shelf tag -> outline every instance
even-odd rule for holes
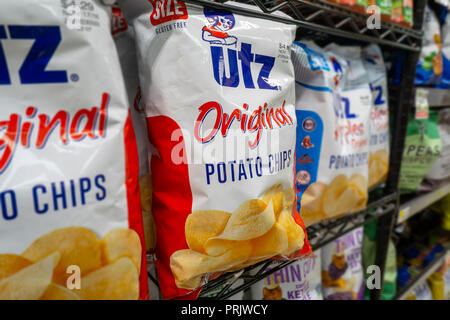
[[[420,88],[418,88],[417,90],[416,88],[415,107],[415,119],[419,120],[422,119],[428,119],[429,113],[428,91],[424,89]]]

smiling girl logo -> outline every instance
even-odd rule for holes
[[[202,29],[202,39],[207,42],[211,44],[220,45],[235,45],[237,42],[237,37],[233,36],[230,36],[227,32],[233,28],[235,24],[235,19],[232,13],[224,11],[218,12],[211,8],[205,7],[204,10],[204,14],[208,21],[208,25],[205,25]]]

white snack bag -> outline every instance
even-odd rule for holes
[[[362,264],[362,257],[361,252],[363,237],[363,227],[354,230],[337,239],[323,247],[321,251],[322,277],[323,294],[324,299],[333,300],[364,300],[365,285]]]
[[[364,65],[369,77],[372,94],[372,104],[370,114],[369,172],[368,184],[369,189],[386,180],[389,168],[389,119],[388,98],[387,75],[382,53],[378,45],[372,44],[362,49],[362,57]]]
[[[307,226],[326,219],[334,218],[363,209],[367,201],[367,172],[370,99],[370,90],[367,83],[359,87],[354,85],[354,78],[359,76],[358,72],[362,66],[361,60],[350,62],[332,52],[324,50],[310,42],[294,43],[292,53],[296,79],[296,112],[297,118],[296,173],[296,184],[300,213]]]
[[[112,32],[116,46],[126,87],[128,94],[131,117],[135,131],[139,158],[139,183],[141,194],[141,202],[145,239],[146,251],[150,252],[154,250],[156,239],[153,217],[151,213],[152,193],[152,184],[149,160],[150,147],[148,139],[146,118],[144,109],[141,104],[141,96],[139,84],[138,70],[133,27],[127,23],[119,6],[112,6]]]
[[[0,4],[0,100],[3,107],[0,111],[0,267],[0,299],[128,299],[147,298],[146,262],[139,193],[137,148],[129,111],[126,92],[118,58],[110,30],[110,8],[97,1],[90,1],[79,8],[67,1],[3,0]],[[81,279],[77,289],[70,285],[78,275]]]
[[[128,21],[132,21],[135,32],[140,82],[147,120],[150,142],[157,149],[151,160],[153,184],[153,200],[152,209],[156,225],[157,241],[156,250],[159,281],[164,299],[184,296],[200,286],[214,273],[235,270],[278,255],[294,257],[310,251],[303,224],[294,207],[295,195],[293,190],[295,141],[294,78],[289,52],[294,36],[295,26],[188,4],[180,1],[123,1],[119,2]],[[196,290],[190,297],[198,296]]]
[[[258,282],[251,287],[251,296],[252,300],[323,300],[321,278],[321,255],[320,250],[315,250],[314,257],[308,258],[300,259],[278,271],[273,273],[264,279]]]

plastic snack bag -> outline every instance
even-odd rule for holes
[[[360,88],[353,86],[347,80],[349,72],[349,65],[346,60],[330,51],[326,52],[312,43],[294,43],[292,53],[296,77],[297,144],[296,149],[296,187],[301,215],[307,226],[322,220],[333,218],[361,210],[365,207],[367,200],[368,145],[369,131],[369,117],[371,98],[368,82]],[[351,77],[358,76],[356,66]],[[360,58],[358,67],[363,67]]]
[[[363,48],[362,55],[364,65],[369,77],[372,94],[372,104],[370,114],[370,141],[369,148],[370,152],[369,157],[369,188],[373,188],[378,184],[386,180],[389,167],[389,118],[387,81],[386,68],[384,62],[382,53],[378,45],[373,44]]]
[[[322,248],[322,275],[323,295],[325,300],[364,300],[364,295],[365,285],[362,264],[361,252],[363,237],[363,228],[357,228]]]
[[[251,287],[251,298],[254,300],[323,300],[321,280],[321,275],[320,250],[314,251],[314,257],[301,259],[289,265],[258,282]]]
[[[236,270],[279,255],[293,258],[310,251],[303,224],[294,206],[295,200],[293,182],[295,142],[294,77],[290,53],[295,27],[283,24],[192,5],[177,1],[151,2],[122,1],[118,3],[136,31],[136,42],[140,82],[147,120],[150,142],[157,149],[151,160],[153,187],[152,209],[158,238],[156,248],[158,276],[163,298],[195,298],[199,288],[210,276],[217,273]]]
[[[141,101],[136,53],[133,27],[127,23],[119,6],[116,5],[112,7],[112,32],[119,57],[129,99],[129,104],[131,112],[131,118],[135,129],[139,158],[139,179],[141,202],[145,240],[146,252],[151,252],[155,249],[156,235],[153,218],[151,213],[152,195],[152,184],[149,160],[150,149],[147,132],[147,126],[145,112],[141,105]]]
[[[423,24],[424,32],[422,43],[422,47],[418,63],[416,68],[415,85],[440,85],[443,68],[441,46],[441,41],[440,26],[437,18],[433,11],[427,6],[425,10],[424,20]]]
[[[0,3],[0,99],[5,107],[0,112],[0,299],[27,299],[58,300],[98,299],[103,300],[148,298],[145,252],[138,179],[138,156],[134,132],[129,111],[126,91],[117,54],[110,30],[110,8],[97,1],[92,1],[79,8],[66,1],[5,0]],[[89,17],[81,19],[81,14]]]
[[[437,123],[438,113],[434,111],[429,111],[429,117],[426,119],[416,119],[412,113],[408,123],[400,173],[399,184],[399,190],[404,193],[414,192],[418,190],[420,184],[428,171],[439,157],[442,150],[442,142],[440,138]]]

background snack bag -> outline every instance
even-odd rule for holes
[[[296,171],[296,185],[301,215],[307,226],[325,219],[334,218],[363,209],[367,201],[367,173],[370,101],[371,97],[368,82],[357,87],[354,78],[361,77],[357,72],[362,65],[358,50],[354,58],[355,67],[350,76],[349,65],[346,60],[330,51],[326,52],[311,43],[294,43],[292,52],[296,76],[296,108],[297,122]],[[347,77],[352,77],[348,84]]]
[[[322,248],[321,253],[322,277],[323,295],[325,300],[364,300],[364,295],[365,285],[362,267],[361,250],[363,238],[363,228],[357,228]]]
[[[141,104],[141,94],[139,84],[138,70],[133,27],[127,23],[119,6],[116,5],[112,7],[112,34],[115,42],[128,95],[132,122],[136,133],[136,139],[139,157],[139,180],[141,204],[145,239],[145,245],[147,253],[153,251],[155,247],[156,235],[153,217],[151,212],[152,196],[152,182],[149,162],[150,154],[150,147],[147,136],[147,127],[145,111]]]
[[[437,124],[438,112],[430,110],[428,119],[415,119],[415,116],[411,113],[407,128],[405,144],[400,172],[399,185],[400,192],[405,193],[417,191],[422,180],[435,161],[439,158],[442,150],[442,145]]]
[[[89,18],[81,19],[68,15],[74,8],[63,2],[51,1],[7,0],[0,3],[0,38],[9,38],[0,44],[0,98],[2,105],[12,107],[0,109],[0,257],[0,299],[129,299],[146,298],[148,294],[144,242],[139,193],[137,150],[134,132],[130,117],[126,92],[115,47],[110,31],[110,9],[95,1],[80,9],[82,14],[89,11]],[[68,285],[69,276],[78,281],[74,288]]]
[[[301,259],[289,265],[258,282],[251,287],[251,298],[254,300],[323,300],[322,292],[321,275],[320,250],[316,250],[313,257]]]
[[[441,41],[440,26],[435,14],[427,5],[425,12],[423,24],[424,32],[421,51],[418,63],[416,68],[415,85],[440,85],[443,68],[441,49]]]
[[[389,120],[388,97],[386,68],[384,62],[382,53],[378,45],[372,44],[362,49],[362,55],[364,66],[367,71],[369,77],[372,94],[372,104],[370,114],[369,170],[368,175],[369,179],[369,189],[386,180],[389,167]]]
[[[444,23],[441,28],[442,48],[442,70],[443,70],[440,84],[438,86],[439,88],[450,89],[450,15],[447,15]]]
[[[208,274],[235,270],[278,255],[294,257],[303,249],[302,253],[310,252],[303,224],[294,207],[295,198],[293,183],[295,135],[294,90],[293,70],[289,52],[296,28],[288,25],[172,1],[163,3],[174,14],[161,16],[159,6],[152,6],[150,2],[122,1],[118,2],[135,28],[140,82],[147,119],[149,138],[156,151],[152,156],[153,198],[152,208],[158,237],[156,248],[158,276],[163,298],[194,298],[198,292],[185,296],[204,282]]]
[[[433,300],[432,293],[428,284],[427,281],[423,281],[425,282],[419,284],[413,289],[413,293],[406,299],[408,300]]]

